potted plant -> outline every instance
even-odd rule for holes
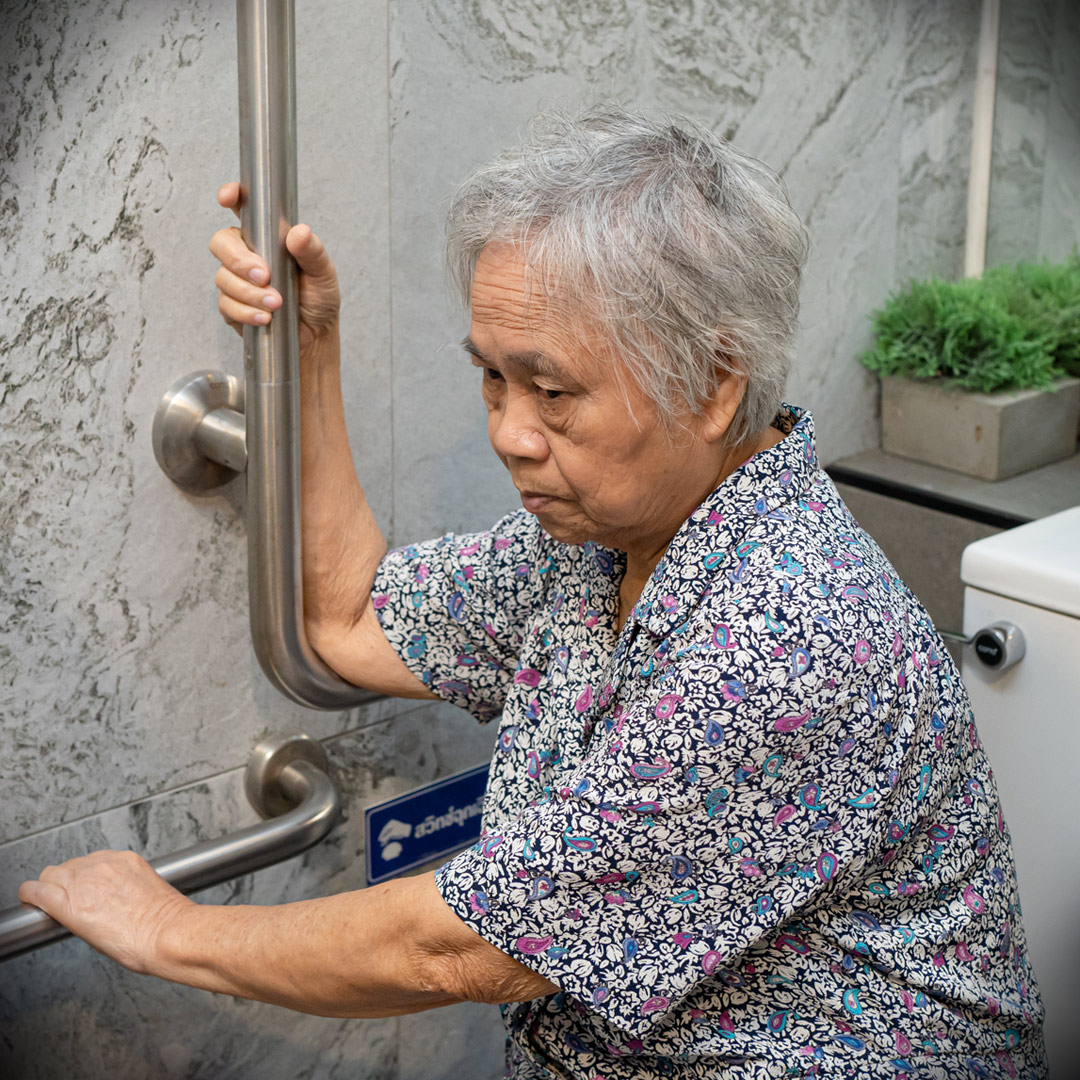
[[[1027,263],[991,268],[979,279],[912,281],[872,314],[874,346],[857,359],[881,377],[884,451],[991,480],[1002,479],[1075,454],[1080,407],[1080,295],[1080,257],[1075,254],[1063,263]]]

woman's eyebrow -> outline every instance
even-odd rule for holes
[[[522,352],[509,352],[504,355],[504,359],[526,369],[530,374],[549,377],[568,384],[577,385],[577,380],[573,379],[555,359],[540,351],[531,350]],[[468,353],[485,363],[490,362],[469,336],[461,342],[461,347]]]
[[[460,344],[461,348],[471,355],[483,361],[487,359],[477,346],[472,342],[471,338],[467,336]]]

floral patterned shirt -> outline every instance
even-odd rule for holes
[[[385,633],[409,666],[435,693],[485,720],[502,716],[486,796],[482,839],[439,869],[436,881],[447,904],[478,933],[561,988],[551,997],[506,1007],[509,1076],[625,1080],[660,1077],[1039,1077],[1045,1075],[1039,996],[1027,958],[1009,837],[964,687],[925,610],[852,516],[818,463],[811,414],[786,404],[773,423],[787,438],[747,460],[716,489],[678,531],[620,632],[615,631],[623,553],[556,542],[524,511],[511,514],[485,534],[446,537],[393,551],[382,562],[372,596]]]

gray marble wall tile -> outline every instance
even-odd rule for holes
[[[877,443],[876,382],[854,364],[854,355],[869,343],[868,316],[903,272],[953,259],[964,227],[949,219],[964,197],[965,174],[952,166],[967,154],[962,86],[972,64],[968,34],[975,0],[929,18],[923,3],[722,5],[620,4],[604,0],[574,5],[521,0],[511,4],[410,0],[391,10],[393,263],[395,326],[395,430],[411,433],[395,443],[395,527],[398,541],[433,533],[448,519],[468,528],[483,527],[515,502],[486,445],[476,387],[455,356],[465,319],[444,305],[440,263],[443,208],[458,179],[509,141],[541,103],[611,95],[633,104],[662,106],[700,118],[781,171],[816,238],[804,292],[803,330],[789,397],[812,408],[819,420],[822,454],[827,460]],[[902,208],[909,226],[928,185],[936,190],[931,218],[949,226],[944,239],[932,228],[897,237],[897,217]]]
[[[1050,98],[1052,38],[1055,0],[1003,0],[1001,10],[991,167],[990,205],[987,231],[986,266],[1037,258],[1045,166],[1048,113]]]
[[[393,483],[388,405],[391,388],[391,316],[389,266],[390,241],[387,85],[387,5],[376,0],[297,3],[297,89],[300,214],[324,240],[336,264],[342,289],[342,383],[354,462],[383,532],[391,529]]]
[[[1071,0],[1002,0],[986,265],[1045,258],[1061,261],[1080,243],[1080,63],[1080,12]]]
[[[810,407],[815,416],[821,460],[825,461],[878,443],[876,382],[854,359],[869,342],[868,314],[890,290],[894,279],[906,7],[900,4],[869,6],[832,29],[823,69],[834,82],[830,97],[820,90],[813,124],[781,162],[794,202],[812,232],[813,246],[804,280],[802,326],[789,398]],[[768,120],[783,113],[778,100]],[[805,88],[792,88],[793,99]]]
[[[361,1076],[375,1078],[494,1077],[501,1071],[502,1029],[495,1007],[468,1006],[409,1018],[398,1064],[398,1020],[362,1021],[311,1017],[256,1003],[213,995],[129,974],[77,941],[68,940],[5,963],[0,981],[0,1074],[32,1080],[63,1076],[133,1080],[137,1078],[309,1078],[315,1080]],[[198,894],[203,903],[274,904],[363,887],[363,807],[488,759],[496,731],[445,705],[423,705],[326,742],[346,817],[323,843],[297,858]],[[255,818],[243,795],[243,770],[236,769],[187,787],[0,846],[0,907],[14,903],[18,883],[47,864],[107,846],[158,855],[250,824]]]
[[[399,1049],[398,1066],[400,1080],[495,1080],[504,1074],[506,1033],[496,1006],[467,1003],[425,1013],[404,1016],[399,1019]]]
[[[259,731],[300,722],[324,736],[364,721],[360,715],[314,715],[281,699],[258,671],[249,645],[242,483],[203,499],[183,495],[159,472],[150,448],[150,427],[158,398],[179,375],[205,366],[241,370],[240,344],[215,313],[209,236],[233,219],[216,206],[214,192],[237,171],[234,6],[227,2],[140,5],[117,2],[28,5],[5,11],[0,66],[4,161],[0,168],[0,294],[3,300],[0,450],[5,493],[0,512],[0,747],[8,767],[3,837],[83,815],[238,764]],[[383,421],[389,390],[388,208],[386,156],[385,5],[339,3],[303,11],[298,33],[302,206],[318,229],[338,233],[346,305],[347,397],[354,424],[354,447],[378,514],[389,518],[390,451]],[[331,182],[327,161],[348,181]]]
[[[1071,0],[1057,0],[1054,20],[1050,90],[1039,241],[1039,255],[1055,261],[1064,259],[1080,245],[1080,6]]]
[[[905,56],[899,202],[897,225],[897,280],[935,276],[951,280],[963,276],[967,209],[967,182],[970,166],[972,107],[982,0],[958,0],[949,4],[915,4],[910,7]]]

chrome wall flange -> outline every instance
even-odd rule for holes
[[[329,762],[322,744],[307,734],[275,734],[260,741],[251,753],[245,773],[245,792],[251,806],[264,818],[279,816],[292,808],[297,800],[291,799],[280,783],[283,770],[294,761],[306,761],[325,773],[329,773]]]
[[[214,370],[201,370],[180,378],[166,391],[157,408],[152,429],[154,454],[159,465],[169,478],[180,487],[191,492],[205,491],[221,486],[246,470],[246,454],[243,379]]]

